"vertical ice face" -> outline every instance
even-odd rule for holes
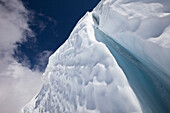
[[[169,113],[170,85],[170,73],[169,69],[170,63],[169,56],[170,58],[170,40],[169,38],[170,10],[169,6],[170,2],[167,0],[158,1],[160,0],[103,0],[98,5],[91,13],[88,12],[77,24],[70,35],[68,39],[49,59],[49,63],[43,76],[44,80],[44,83],[42,88],[38,95],[22,109],[22,113],[143,113]]]

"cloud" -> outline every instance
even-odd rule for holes
[[[37,91],[39,91],[40,85],[40,77],[41,73],[37,71],[35,72],[26,67],[22,67],[21,65],[16,62],[14,63],[16,64],[10,64],[8,67],[9,70],[3,75],[5,76],[1,76],[0,81],[0,112],[3,113],[19,113],[21,108],[35,95],[36,95]],[[9,76],[10,75],[12,76]]]
[[[0,113],[18,113],[23,106],[37,93],[41,86],[41,82],[40,78],[42,73],[37,70],[30,70],[28,67],[30,66],[24,66],[24,65],[17,62],[13,57],[14,50],[16,47],[16,42],[21,42],[26,39],[26,37],[34,35],[30,28],[29,27],[29,16],[30,12],[24,7],[23,3],[19,0],[0,0],[0,39],[1,37],[0,44]],[[29,65],[27,58],[24,58],[25,65]]]
[[[38,58],[36,60],[38,63],[35,67],[36,70],[44,71],[44,69],[46,66],[47,65],[49,56],[52,54],[52,51],[48,51],[46,50],[44,51],[39,54],[38,54],[36,58]]]

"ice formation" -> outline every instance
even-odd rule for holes
[[[22,109],[21,113],[166,113],[170,112],[170,59],[170,1],[166,0],[102,0],[92,12],[87,12],[77,24],[70,35],[68,39],[49,59],[49,63],[43,75],[44,84],[38,95]]]

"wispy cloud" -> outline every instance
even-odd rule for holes
[[[17,62],[12,56],[14,51],[13,51],[16,47],[16,42],[21,42],[27,38],[25,37],[32,36],[33,34],[28,24],[29,20],[29,16],[27,16],[31,13],[24,7],[23,3],[19,0],[0,0],[0,53],[0,113],[18,113],[24,104],[26,104],[37,92],[41,85],[41,81],[40,78],[42,73],[37,70],[30,70],[28,67],[30,66],[25,66]],[[26,58],[25,59],[26,65],[30,65],[29,64]]]
[[[48,51],[46,50],[36,56],[37,57],[36,61],[39,63],[35,66],[35,69],[40,71],[44,71],[44,69],[46,66],[47,65],[49,56],[52,54],[52,51]]]

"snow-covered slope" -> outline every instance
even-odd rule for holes
[[[143,113],[168,113],[170,110],[170,73],[169,69],[170,65],[170,6],[170,1],[166,0],[158,1],[160,0],[102,0],[92,12],[87,12],[77,24],[66,42],[49,58],[49,63],[43,76],[44,84],[38,95],[22,109],[22,113]]]

